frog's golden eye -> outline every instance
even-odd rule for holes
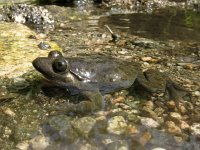
[[[53,58],[62,57],[62,53],[59,51],[54,50],[54,51],[49,52],[48,56],[49,58]]]
[[[59,73],[64,72],[68,71],[69,68],[68,63],[64,58],[58,58],[60,59],[55,59],[55,60],[52,65],[53,70],[58,73],[61,72]]]

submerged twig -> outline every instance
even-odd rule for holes
[[[118,40],[119,36],[118,35],[113,33],[113,32],[108,25],[104,25],[110,33],[112,38],[112,41],[115,42]]]

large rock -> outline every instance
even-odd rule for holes
[[[39,56],[47,56],[49,51],[45,51],[38,48],[38,44],[45,39],[31,39],[28,37],[32,36],[36,36],[36,33],[26,26],[21,24],[11,23],[0,23],[0,73],[0,77],[2,78],[6,77],[11,78],[17,77],[22,75],[33,69],[31,62],[36,58]],[[44,41],[50,44],[52,49],[48,49],[50,50],[57,49],[59,50],[59,46],[55,43],[48,40]]]
[[[29,3],[34,3],[38,0],[1,0],[0,3],[1,4],[9,4],[13,3],[11,4],[16,3],[24,3],[31,4]]]

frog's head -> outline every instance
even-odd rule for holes
[[[70,72],[69,65],[68,61],[62,56],[61,52],[57,51],[51,51],[48,56],[49,57],[39,57],[35,59],[32,63],[35,69],[41,73],[49,80],[54,81],[65,82],[69,81],[73,81],[73,77]]]

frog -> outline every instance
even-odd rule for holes
[[[143,71],[140,64],[136,62],[132,62],[124,60],[110,56],[98,54],[85,55],[81,55],[76,57],[64,57],[60,51],[52,50],[54,51],[50,51],[47,57],[39,57],[35,59],[32,63],[35,69],[41,73],[48,81],[55,85],[68,89],[72,95],[80,94],[85,96],[89,100],[82,101],[77,104],[70,104],[66,106],[63,106],[67,112],[78,112],[82,113],[86,111],[93,112],[97,110],[105,109],[105,104],[103,96],[108,93],[112,93],[121,90],[130,88],[132,85],[136,84],[144,88],[141,88],[151,93],[157,93],[169,91],[170,95],[174,98],[178,98],[180,97],[178,93],[179,87],[168,77],[164,74],[155,69],[150,69],[144,72]]]

